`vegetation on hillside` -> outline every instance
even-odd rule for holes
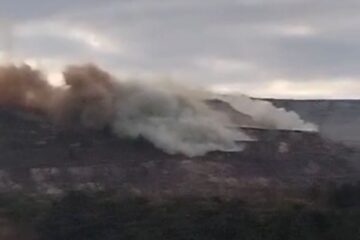
[[[227,200],[216,197],[207,198],[191,197],[151,200],[137,196],[122,197],[114,193],[108,192],[69,192],[60,199],[38,198],[20,195],[4,195],[0,197],[1,215],[6,218],[16,226],[19,231],[26,229],[34,235],[32,239],[47,240],[123,240],[158,240],[162,239],[171,240],[256,240],[260,239],[273,240],[322,239],[331,240],[346,239],[353,240],[360,239],[360,183],[353,185],[344,185],[327,192],[326,198],[301,203],[287,202],[274,206],[267,206],[256,205],[236,199]]]

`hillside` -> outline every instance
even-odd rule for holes
[[[360,100],[290,100],[268,99],[268,100],[278,107],[280,107],[297,112],[303,119],[315,123],[319,126],[320,131],[324,136],[336,141],[340,141],[350,146],[360,147]]]
[[[0,191],[19,191],[56,194],[68,189],[114,189],[152,195],[163,194],[190,194],[252,195],[265,189],[287,189],[308,187],[313,184],[334,181],[342,182],[355,180],[359,177],[357,170],[353,168],[352,162],[357,156],[357,152],[348,147],[323,138],[315,132],[269,130],[253,128],[243,128],[247,133],[257,139],[257,141],[243,143],[244,150],[240,152],[212,152],[204,156],[191,158],[183,155],[168,155],[143,139],[136,140],[120,139],[106,129],[100,131],[66,130],[56,127],[38,115],[10,109],[0,109],[0,115]]]

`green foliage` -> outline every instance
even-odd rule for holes
[[[330,203],[336,207],[343,208],[356,207],[360,207],[360,182],[359,182],[355,184],[346,184],[336,187],[330,195]]]
[[[324,239],[328,240],[345,239],[358,239],[359,233],[360,211],[349,212],[329,209],[325,210],[318,210],[299,205],[269,211],[253,209],[247,206],[241,201],[236,200],[228,201],[217,199],[189,198],[173,199],[155,203],[141,198],[133,198],[119,199],[115,197],[92,195],[81,193],[71,193],[63,199],[55,203],[48,215],[42,222],[40,231],[44,239],[50,240],[71,239],[83,240],[104,239],[150,240],[154,239],[181,240],[234,240],[243,239],[256,240],[260,239],[273,240],[283,240]]]
[[[0,196],[0,206],[3,210],[2,214],[21,224],[28,223],[36,230],[41,239],[46,240],[148,240],[253,240],[341,240],[345,239],[353,240],[360,239],[360,209],[354,205],[344,207],[334,207],[332,199],[329,206],[314,206],[298,204],[285,204],[281,207],[271,208],[262,208],[251,206],[239,200],[225,200],[218,198],[201,198],[187,197],[154,201],[139,197],[120,197],[112,193],[104,192],[93,193],[87,192],[70,192],[62,198],[55,200],[42,200],[25,196]],[[340,188],[330,196],[342,196],[344,189]]]
[[[205,239],[209,240],[216,239],[258,239],[259,226],[255,218],[237,202],[222,202],[213,200],[197,199],[180,199],[157,203],[151,203],[141,198],[131,198],[121,199],[95,196],[84,193],[71,193],[60,201],[55,203],[52,209],[42,223],[39,231],[43,234],[43,239],[53,240],[68,239],[86,240],[99,239],[136,239],[140,240],[147,239],[192,239],[196,240]]]
[[[1,216],[4,216],[8,219],[18,224],[26,224],[35,222],[36,218],[39,218],[43,212],[47,211],[48,207],[47,202],[42,199],[29,196],[24,194],[16,193],[12,194],[9,193],[5,194],[0,194],[0,212]]]

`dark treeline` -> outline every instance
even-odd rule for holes
[[[5,217],[21,231],[27,231],[34,237],[28,239],[51,240],[132,240],[241,240],[252,239],[281,240],[312,239],[341,240],[346,239],[353,240],[360,239],[360,183],[353,185],[344,185],[327,192],[327,197],[320,201],[284,202],[275,206],[266,205],[254,205],[237,199],[227,200],[215,197],[207,198],[186,197],[173,199],[151,200],[137,196],[120,197],[114,193],[106,192],[69,192],[60,199],[43,199],[26,196],[16,196],[4,195],[0,197],[1,216]]]

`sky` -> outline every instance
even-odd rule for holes
[[[0,0],[0,56],[3,60],[22,61],[46,71],[51,81],[57,84],[61,79],[61,71],[65,65],[93,62],[110,71],[119,78],[132,78],[149,79],[162,78],[185,84],[223,93],[242,93],[257,97],[296,98],[360,98],[360,0],[354,0],[165,0],[54,0],[50,1],[36,0]]]

